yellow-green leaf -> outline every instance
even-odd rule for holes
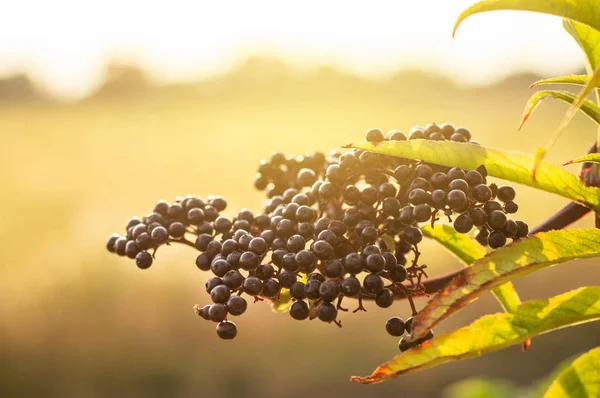
[[[531,11],[558,16],[580,22],[596,29],[600,31],[600,8],[597,0],[483,0],[469,7],[460,15],[455,23],[453,30],[453,37],[459,25],[468,17],[479,13],[500,10]]]
[[[576,163],[590,162],[591,163],[600,163],[600,154],[598,153],[591,153],[593,154],[588,154],[569,161],[564,164],[565,165]]]
[[[521,122],[518,128],[521,129],[524,124],[533,112],[541,102],[547,99],[557,99],[572,104],[577,100],[577,95],[571,92],[565,91],[544,90],[534,93],[529,99],[524,109]],[[600,123],[600,107],[588,100],[583,100],[580,110],[599,125]]]
[[[466,265],[470,265],[487,254],[487,250],[475,240],[467,235],[458,233],[455,229],[447,225],[436,224],[433,228],[429,225],[422,227],[423,235],[439,243],[447,249]],[[504,309],[509,312],[513,311],[522,303],[512,283],[509,282],[496,288],[492,291]]]
[[[571,35],[586,55],[586,63],[587,70],[590,75],[600,66],[600,30],[594,29],[584,24],[572,20],[564,19],[563,24],[564,29]]]
[[[564,75],[566,76],[561,76],[545,79],[539,80],[533,83],[530,88],[541,85],[554,84],[563,84],[580,85],[584,85],[588,83],[590,79],[590,75]]]
[[[551,231],[537,234],[515,242],[501,249],[497,249],[476,262],[456,277],[443,289],[436,294],[419,313],[414,319],[412,333],[415,338],[419,338],[427,334],[434,326],[486,292],[506,282],[543,268],[567,261],[577,259],[600,257],[600,229],[574,229],[566,231]]]
[[[543,398],[556,398],[569,397],[573,398],[584,397],[600,397],[600,347],[597,347],[580,356],[572,364],[562,371],[554,381],[546,392]]]
[[[585,98],[600,84],[600,67],[598,67],[586,85],[582,89],[567,111],[556,130],[546,145],[546,149],[552,147],[574,117],[578,109],[582,107],[585,101],[594,104]]]
[[[450,167],[459,167],[464,169],[473,170],[482,164],[486,167],[489,175],[495,177],[526,185],[562,196],[570,200],[575,201],[594,209],[600,212],[600,189],[593,187],[587,187],[581,184],[577,177],[563,169],[545,161],[541,163],[535,180],[531,177],[530,170],[534,162],[534,157],[530,154],[450,141],[433,141],[420,139],[406,141],[360,142],[351,144],[346,146],[409,159],[417,159]]]
[[[360,383],[377,383],[414,371],[428,368],[455,360],[473,357],[520,343],[535,336],[568,326],[600,319],[600,287],[585,287],[545,300],[528,301],[520,305],[514,313],[501,313],[484,316],[467,326],[450,333],[439,336],[401,354],[380,366],[368,377],[352,377],[352,381]]]

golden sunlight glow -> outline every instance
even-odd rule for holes
[[[562,30],[559,18],[528,13],[497,12],[469,18],[460,29],[455,40],[451,38],[452,25],[459,13],[475,0],[436,0],[314,1],[291,2],[271,0],[235,1],[193,1],[173,0],[168,2],[107,0],[100,2],[84,2],[72,0],[44,1],[21,0],[3,4],[3,20],[0,26],[0,75],[24,71],[58,94],[73,97],[84,94],[100,81],[105,61],[113,59],[137,63],[149,70],[155,78],[166,81],[197,78],[225,71],[247,56],[259,54],[279,57],[300,66],[332,65],[348,71],[373,76],[394,71],[402,67],[418,68],[443,73],[468,83],[480,83],[507,75],[516,70],[538,72],[548,75],[574,71],[583,62],[574,43]]]

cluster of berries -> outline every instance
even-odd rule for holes
[[[227,205],[222,197],[212,197],[205,200],[192,196],[177,199],[171,204],[159,201],[152,213],[143,218],[133,218],[126,224],[127,236],[110,236],[107,246],[110,251],[135,259],[139,268],[149,268],[156,250],[162,244],[184,243],[200,251],[195,263],[198,269],[214,273],[205,285],[213,304],[193,307],[200,317],[217,323],[217,334],[224,339],[235,338],[238,329],[228,316],[239,316],[248,309],[244,293],[258,301],[277,301],[283,296],[290,297],[289,315],[296,320],[315,319],[341,326],[338,311],[349,311],[341,305],[345,297],[358,299],[358,307],[353,312],[364,310],[363,300],[374,300],[378,307],[389,308],[396,298],[407,298],[411,304],[413,317],[417,312],[411,296],[424,293],[422,280],[427,277],[425,264],[420,264],[418,245],[423,238],[419,224],[427,223],[432,225],[444,215],[460,234],[478,228],[477,241],[494,249],[503,246],[508,238],[517,239],[528,234],[525,222],[509,220],[506,215],[517,211],[512,187],[486,184],[487,171],[482,165],[476,171],[451,168],[354,149],[345,153],[334,152],[328,156],[317,153],[299,158],[277,154],[259,167],[260,176],[255,180],[258,189],[269,188],[268,198],[262,213],[256,214],[245,208],[232,218],[220,215]],[[396,129],[386,135],[378,128],[366,132],[366,141],[423,139],[471,142],[468,129],[444,125],[431,124],[424,127],[414,127],[407,135]],[[387,332],[396,337],[410,332],[412,317],[405,322],[399,318],[391,318],[386,325]],[[425,340],[413,341],[408,333],[399,343],[401,351],[419,344]],[[425,339],[434,337],[431,331]]]
[[[316,152],[298,156],[286,155],[280,152],[274,153],[269,160],[265,159],[261,160],[254,179],[255,188],[262,191],[266,189],[268,198],[283,194],[287,188],[301,189],[305,187],[309,187],[319,178],[323,177],[328,166],[336,162],[334,154],[327,156],[320,152]]]

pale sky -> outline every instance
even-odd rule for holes
[[[460,12],[475,0],[389,0],[349,1],[305,0],[298,2],[279,0],[212,1],[62,0],[2,0],[0,23],[0,76],[25,71],[55,94],[75,98],[89,92],[101,79],[105,62],[112,59],[137,63],[160,81],[192,80],[227,71],[249,55],[275,56],[292,63],[307,67],[329,65],[366,76],[375,76],[409,67],[439,72],[470,84],[480,84],[490,79],[500,78],[514,71],[534,71],[548,76],[571,71],[583,66],[583,59],[573,41],[562,28],[560,18],[532,13],[496,12],[478,15],[465,20],[453,41],[451,37],[452,25]]]

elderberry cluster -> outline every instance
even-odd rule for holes
[[[477,227],[477,241],[492,248],[502,247],[508,239],[518,239],[527,235],[527,223],[508,219],[507,215],[517,212],[513,187],[487,184],[487,169],[483,166],[471,171],[447,167],[355,149],[346,153],[334,152],[327,156],[318,152],[299,157],[278,153],[260,164],[255,186],[260,190],[267,189],[267,201],[262,212],[257,214],[245,208],[232,218],[219,214],[226,209],[226,200],[217,196],[204,199],[193,196],[178,198],[172,203],[159,201],[151,213],[142,218],[134,217],[126,224],[126,236],[112,235],[107,242],[108,251],[135,259],[138,268],[150,268],[158,246],[181,242],[200,251],[195,264],[200,270],[213,272],[205,286],[213,304],[193,307],[200,317],[217,323],[217,334],[224,339],[233,339],[238,331],[230,316],[242,315],[247,309],[246,295],[257,301],[277,302],[285,296],[290,298],[289,315],[296,320],[315,319],[341,326],[338,313],[349,311],[341,304],[345,298],[357,299],[359,305],[353,312],[364,310],[363,300],[373,300],[378,307],[389,308],[397,298],[406,298],[410,301],[413,317],[417,312],[412,297],[424,293],[423,280],[428,276],[418,246],[423,238],[421,226],[447,220],[458,233],[467,233]],[[449,140],[475,145],[468,129],[448,124],[430,124],[424,127],[415,126],[407,134],[397,129],[385,134],[377,128],[367,131],[366,140],[372,142],[414,139]],[[393,336],[403,336],[398,346],[403,351],[433,336],[432,330],[424,339],[413,341],[410,335],[412,316],[405,321],[395,316],[386,322],[386,330]]]
[[[301,189],[304,187],[310,187],[318,178],[323,176],[325,171],[329,165],[335,163],[336,159],[335,155],[340,153],[333,152],[330,156],[326,156],[321,152],[317,151],[313,153],[308,153],[302,156],[298,156],[286,155],[280,152],[274,153],[269,160],[263,159],[260,163],[254,179],[255,188],[259,190],[266,190],[269,198],[278,195],[282,195],[286,189],[290,188]]]

